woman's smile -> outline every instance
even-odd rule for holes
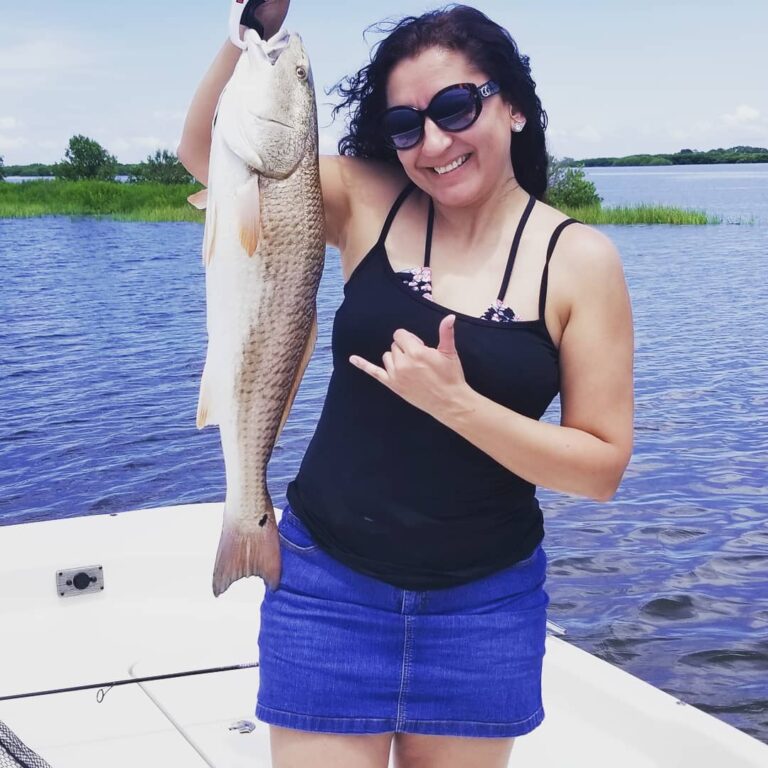
[[[446,165],[433,167],[432,170],[439,175],[442,176],[455,172],[459,168],[463,167],[469,159],[472,153],[466,153],[461,155]]]

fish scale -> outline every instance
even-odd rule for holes
[[[242,427],[244,474],[249,478],[243,485],[256,510],[271,509],[272,505],[266,483],[266,466],[277,439],[277,430],[315,313],[315,299],[323,265],[315,258],[308,258],[302,263],[301,254],[315,254],[317,241],[324,249],[324,233],[321,225],[322,199],[311,192],[319,186],[319,176],[315,184],[305,183],[306,189],[293,189],[290,180],[281,183],[267,182],[262,199],[262,215],[265,221],[273,222],[256,255],[261,255],[264,267],[262,280],[271,287],[267,300],[260,303],[259,313],[253,325],[253,335],[248,343],[239,379],[240,392],[247,392],[250,384],[259,381],[258,391],[250,387],[253,399],[242,399],[237,421]],[[295,204],[296,199],[304,202],[314,195],[316,214],[308,215]],[[257,464],[247,461],[251,456],[263,456],[266,460]],[[253,427],[244,421],[250,416],[256,421]],[[294,276],[298,273],[305,276],[298,284]],[[258,378],[264,369],[270,371],[267,377]],[[309,182],[301,174],[296,182]],[[314,222],[314,226],[304,226],[305,222]],[[260,476],[251,477],[258,468]]]

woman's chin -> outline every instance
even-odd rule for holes
[[[464,207],[470,205],[477,200],[481,193],[482,186],[478,177],[465,177],[445,184],[443,179],[430,183],[429,192],[433,199],[443,205],[454,207]]]

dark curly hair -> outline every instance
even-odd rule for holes
[[[399,165],[396,151],[385,143],[380,130],[380,115],[386,108],[386,86],[390,73],[401,60],[415,56],[428,48],[439,47],[462,52],[474,66],[500,85],[502,95],[507,102],[514,105],[525,115],[526,125],[520,133],[511,132],[510,151],[515,176],[522,188],[542,201],[547,190],[548,160],[545,139],[547,116],[535,91],[535,83],[530,74],[529,56],[521,55],[509,32],[476,9],[467,6],[452,4],[417,17],[409,16],[395,22],[381,22],[368,28],[389,34],[372,48],[370,63],[355,74],[339,81],[329,92],[336,91],[344,100],[333,109],[333,117],[345,107],[349,112],[347,133],[338,143],[339,154],[380,160]]]

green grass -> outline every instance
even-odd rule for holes
[[[667,206],[642,204],[633,206],[621,206],[604,208],[598,205],[594,206],[574,208],[565,207],[559,208],[565,214],[586,224],[694,224],[698,225],[722,223],[722,217],[709,215],[703,211],[683,209]]]
[[[150,183],[132,184],[104,181],[77,181],[41,180],[18,183],[0,183],[0,218],[14,218],[56,215],[82,215],[101,216],[130,221],[183,221],[204,222],[204,212],[196,209],[187,202],[186,197],[202,188],[200,184],[168,184]]]
[[[0,218],[15,218],[57,215],[76,215],[105,216],[119,220],[160,222],[171,221],[204,222],[204,212],[193,208],[186,200],[187,196],[203,187],[199,184],[168,185],[155,183],[130,184],[104,181],[51,181],[42,180],[20,183],[0,183]],[[657,205],[637,205],[606,208],[595,206],[580,208],[560,208],[565,214],[588,224],[721,224],[723,218],[709,215],[704,212]]]

